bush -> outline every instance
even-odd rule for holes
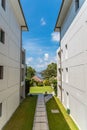
[[[32,80],[26,79],[25,82],[25,96],[27,96],[30,90],[30,81]]]
[[[43,86],[43,82],[38,82],[38,86]]]
[[[70,110],[71,109],[67,108],[67,113],[70,114]]]
[[[47,79],[43,81],[43,84],[46,86],[50,86],[50,83],[48,79]]]
[[[57,94],[57,80],[55,80],[57,79],[53,80],[53,85],[56,96]]]

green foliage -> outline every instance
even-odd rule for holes
[[[27,78],[26,77],[25,84],[25,92],[26,98],[28,94],[30,89],[30,84],[31,80],[30,80]]]
[[[30,84],[30,86],[34,86],[35,81],[33,80],[35,79],[31,79]]]
[[[65,119],[64,118],[63,114],[61,113],[60,109],[57,104],[54,98],[51,98],[53,99],[49,99],[51,100],[46,103],[47,113],[48,118],[49,128],[51,130],[70,130],[70,128],[67,123]],[[60,112],[58,113],[52,113],[51,111],[53,108],[55,110],[56,109]],[[74,129],[73,128],[73,130],[74,130]]]
[[[38,86],[43,86],[43,82],[38,82]]]
[[[34,69],[30,66],[28,66],[27,69],[27,78],[30,79],[34,76],[36,72],[35,69]]]
[[[50,86],[50,83],[48,79],[45,79],[43,82],[44,86]]]
[[[57,80],[54,76],[49,79],[50,84],[52,84],[54,88],[55,93],[57,96]]]
[[[45,79],[46,78],[50,78],[54,76],[55,78],[57,75],[57,64],[56,63],[52,63],[48,65],[46,70],[43,70],[41,73],[42,77]]]

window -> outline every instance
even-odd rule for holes
[[[3,79],[3,66],[0,66],[0,79]]]
[[[65,48],[65,59],[69,58],[68,57],[68,48],[66,43]]]
[[[61,51],[59,51],[58,54],[59,58],[61,58]]]
[[[68,83],[68,68],[66,68],[66,83]]]
[[[60,75],[61,73],[61,68],[58,68]]]
[[[63,49],[61,49],[61,59],[63,62]]]
[[[5,41],[5,33],[1,28],[0,31],[0,43],[1,41],[4,45]]]
[[[1,4],[3,9],[5,10],[6,4],[6,0],[1,0]]]
[[[65,48],[67,49],[68,48],[66,43]]]
[[[0,103],[0,118],[2,115],[2,103]]]
[[[79,7],[79,0],[75,0],[75,11],[77,11]]]
[[[69,94],[70,93],[66,92],[67,98],[67,107],[69,110]]]

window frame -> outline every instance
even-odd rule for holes
[[[79,8],[79,0],[75,0],[75,11],[76,13]]]
[[[1,0],[1,5],[4,10],[6,10],[6,0]]]
[[[0,103],[0,118],[2,115],[2,103]]]
[[[3,78],[4,67],[0,65],[0,80],[4,79]]]
[[[69,70],[67,66],[66,71],[66,83],[70,82],[69,81],[69,73],[68,75]]]
[[[65,59],[68,59],[68,46],[69,45],[65,44]]]
[[[3,29],[1,27],[0,30],[0,42],[4,44],[5,44],[5,33]]]

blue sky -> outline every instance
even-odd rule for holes
[[[26,62],[28,66],[32,66],[36,71],[40,71],[45,69],[49,63],[56,62],[56,51],[59,45],[58,43],[59,35],[60,34],[54,33],[54,29],[58,14],[61,5],[61,1],[63,0],[21,0],[21,2],[23,9],[26,20],[29,28],[29,32],[23,32],[22,37],[23,35],[23,46],[26,50]]]

